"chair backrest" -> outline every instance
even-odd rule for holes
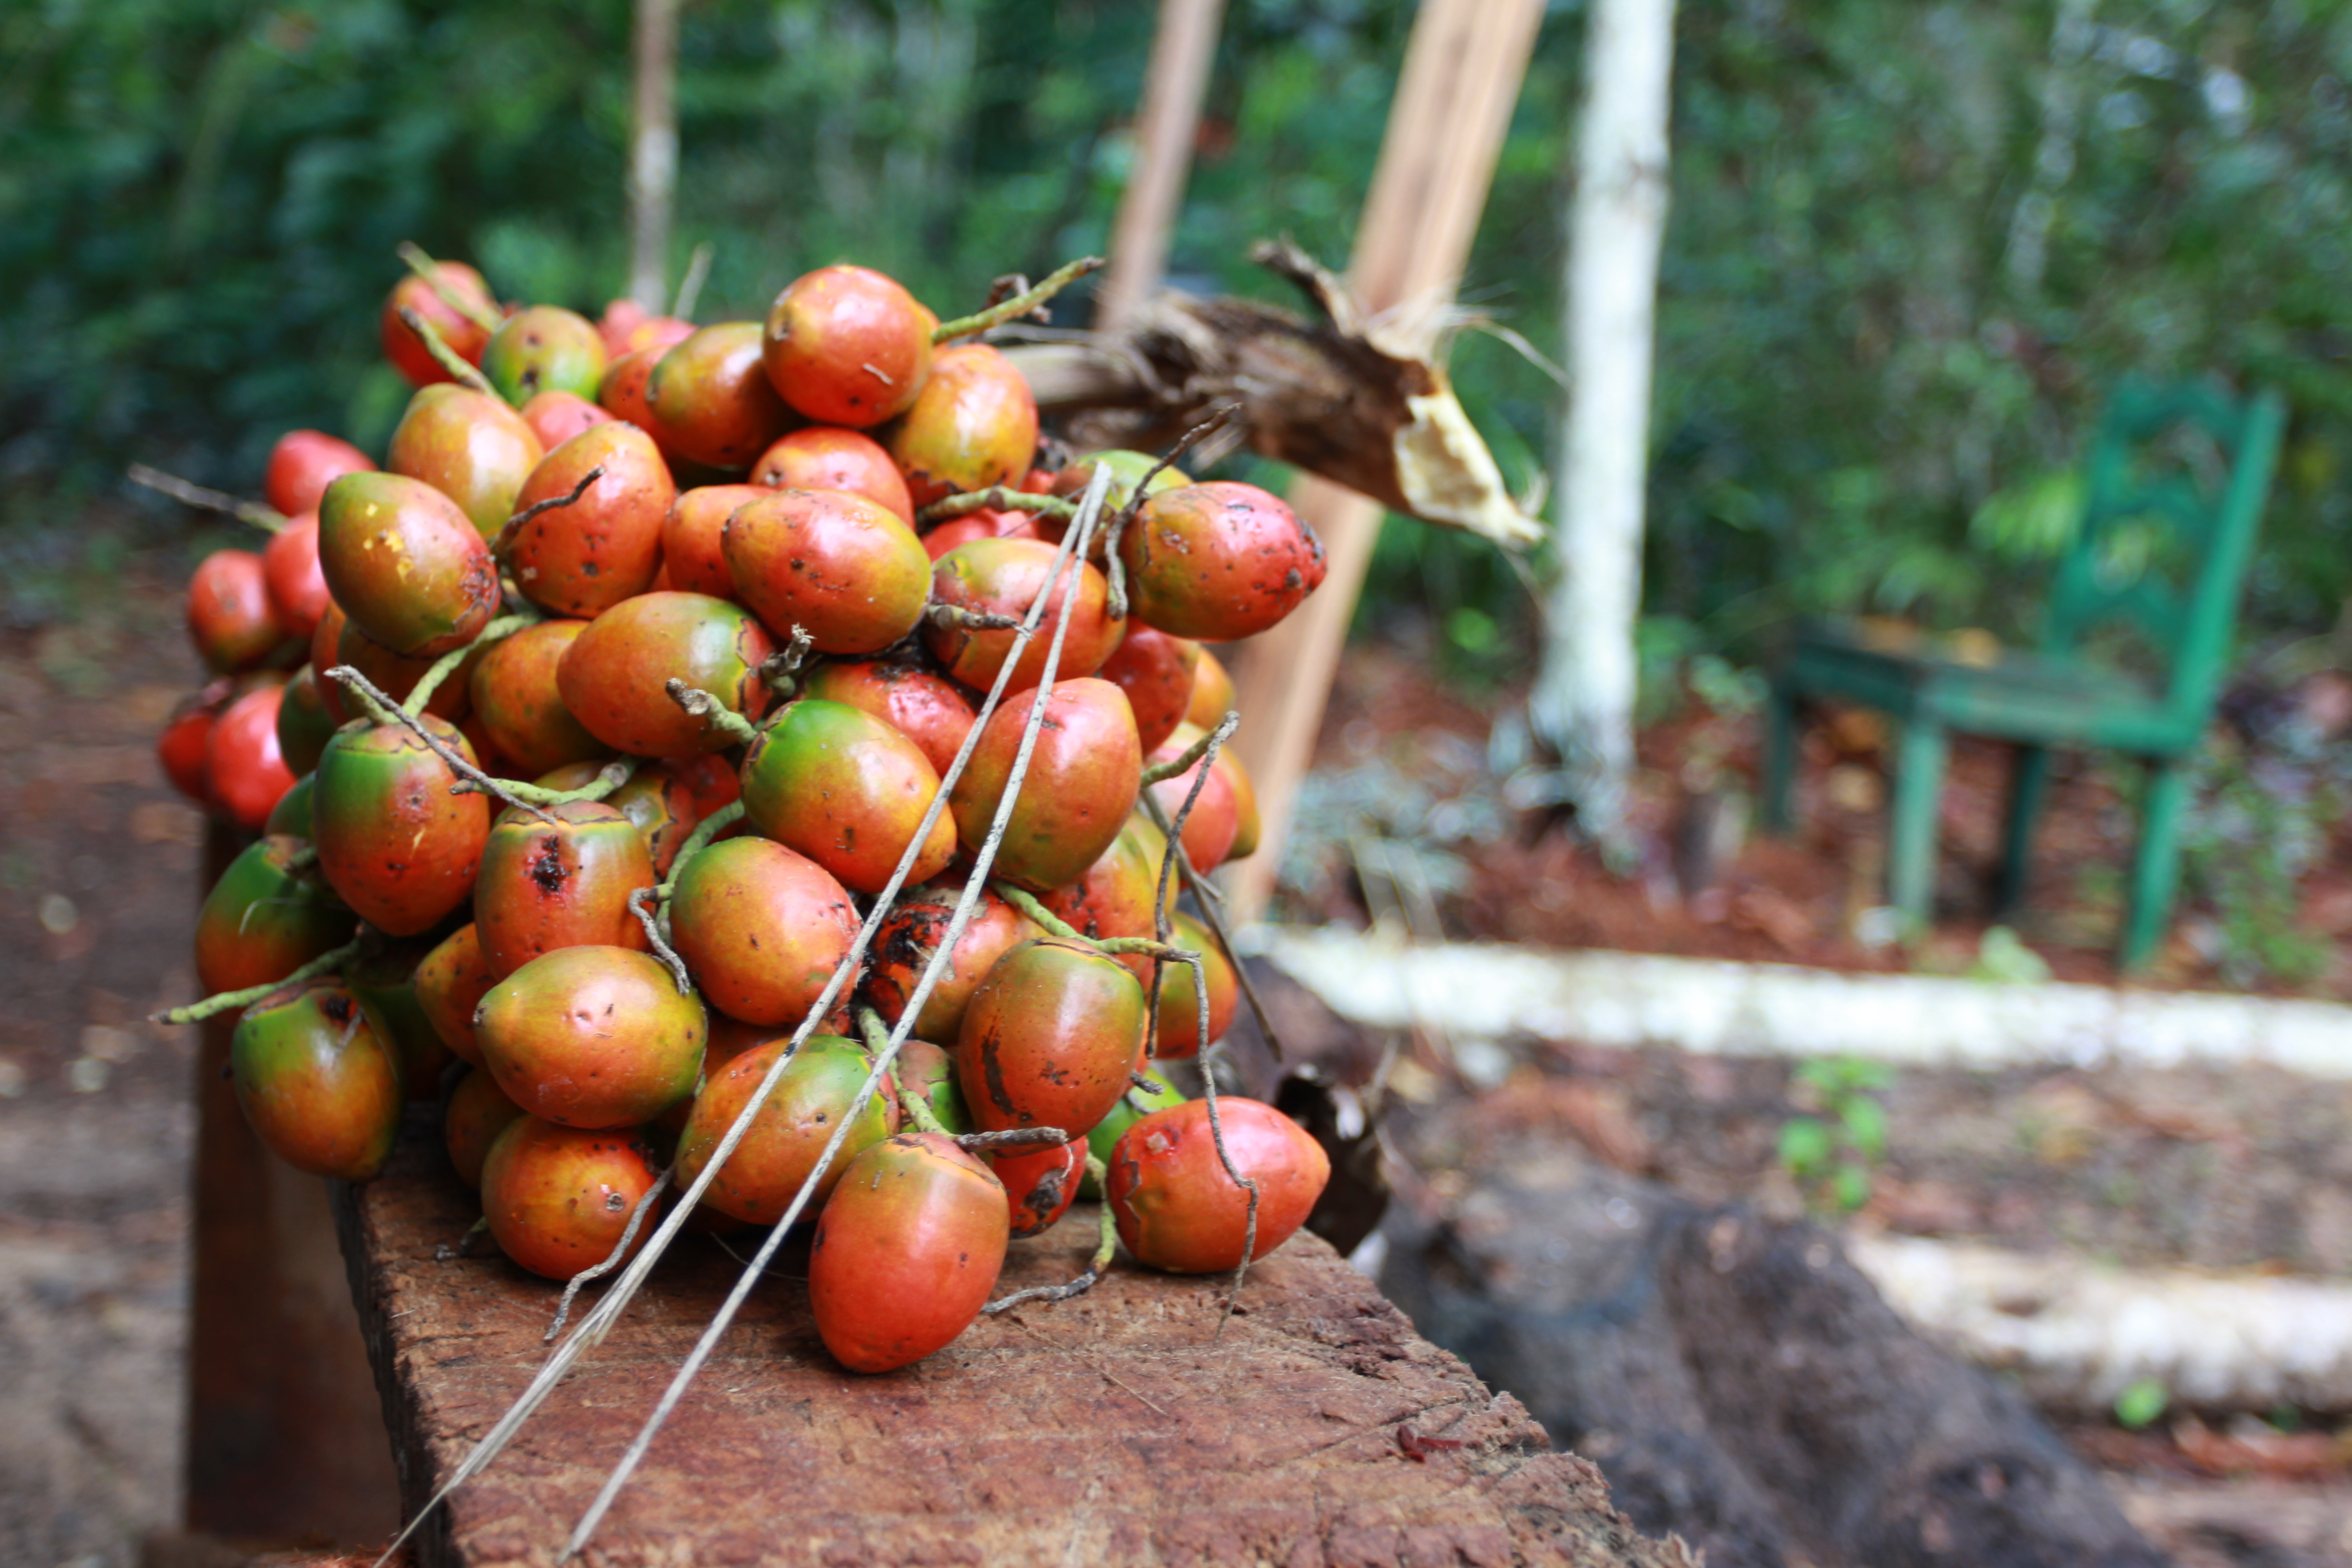
[[[2162,689],[2168,710],[2185,724],[2201,728],[2211,710],[2230,653],[2240,596],[2270,486],[2284,424],[2284,401],[2272,389],[2242,400],[2207,384],[2154,385],[2133,378],[2116,388],[2087,458],[2082,524],[2053,583],[2043,641],[2045,651],[2063,656],[2075,650],[2087,632],[2119,620],[2137,633],[2165,668]],[[2158,552],[2179,566],[2179,582],[2168,582],[2155,568]],[[2156,531],[2168,535],[2169,550],[2150,552]]]

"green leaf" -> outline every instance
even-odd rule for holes
[[[1868,1159],[1875,1159],[1885,1153],[1888,1124],[1885,1112],[1879,1101],[1859,1095],[1844,1101],[1840,1110],[1840,1118],[1849,1141],[1855,1150]]]
[[[1779,1156],[1782,1166],[1799,1177],[1807,1177],[1827,1165],[1833,1153],[1833,1142],[1828,1128],[1814,1117],[1798,1117],[1782,1125],[1778,1141]]]
[[[1868,1202],[1872,1189],[1872,1175],[1865,1165],[1849,1163],[1841,1166],[1834,1174],[1833,1191],[1838,1205],[1843,1211],[1850,1213],[1859,1210]]]
[[[2169,1404],[2168,1389],[2162,1380],[2146,1376],[2131,1384],[2117,1395],[2113,1408],[2117,1422],[2127,1429],[2138,1430],[2148,1426],[2164,1414]]]

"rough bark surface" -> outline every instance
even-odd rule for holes
[[[1323,1243],[1302,1234],[1256,1268],[1221,1342],[1214,1340],[1222,1283],[1146,1274],[1123,1262],[1086,1298],[984,1319],[952,1347],[894,1375],[861,1379],[838,1371],[816,1340],[793,1249],[751,1301],[588,1551],[594,1564],[992,1563],[1558,1564],[1691,1568],[1680,1546],[1643,1538],[1612,1508],[1598,1471],[1556,1451],[1514,1398],[1490,1394],[1457,1359],[1433,1347]],[[392,1170],[373,1184],[337,1192],[345,1251],[412,1509],[506,1407],[537,1365],[556,1289],[495,1256],[439,1259],[478,1212],[431,1138],[414,1127]],[[552,1563],[568,1532],[739,1268],[710,1238],[688,1237],[616,1329],[499,1461],[421,1534],[426,1566]],[[1043,1238],[1013,1244],[1003,1288],[1057,1282],[1080,1269],[1094,1232],[1083,1209]]]

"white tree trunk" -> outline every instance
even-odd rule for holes
[[[650,315],[667,310],[666,272],[678,153],[675,107],[676,56],[679,0],[635,0],[631,146],[628,183],[633,233],[629,296]]]
[[[1564,469],[1559,489],[1559,580],[1549,597],[1543,662],[1529,704],[1530,727],[1561,757],[1569,793],[1588,828],[1607,837],[1615,834],[1633,761],[1634,633],[1640,601],[1656,275],[1667,205],[1668,125],[1675,0],[1596,0],[1589,26],[1586,100],[1580,121],[1566,301],[1570,394],[1562,442]]]

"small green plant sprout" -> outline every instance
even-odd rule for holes
[[[2117,1423],[2127,1429],[2136,1431],[2146,1428],[2161,1417],[2169,1405],[2169,1392],[2163,1380],[2153,1377],[2141,1377],[2117,1394],[2113,1409]]]
[[[1985,931],[1977,956],[1968,972],[1968,978],[1997,984],[2038,984],[2049,981],[2052,973],[2046,962],[2025,944],[2010,926],[1995,925]]]
[[[1780,1130],[1777,1152],[1782,1167],[1801,1185],[1817,1208],[1850,1214],[1864,1206],[1871,1194],[1873,1166],[1885,1155],[1887,1128],[1885,1108],[1872,1094],[1889,1086],[1893,1077],[1885,1065],[1851,1057],[1836,1057],[1807,1061],[1796,1068],[1797,1079],[1811,1089],[1819,1111],[1792,1118]]]

